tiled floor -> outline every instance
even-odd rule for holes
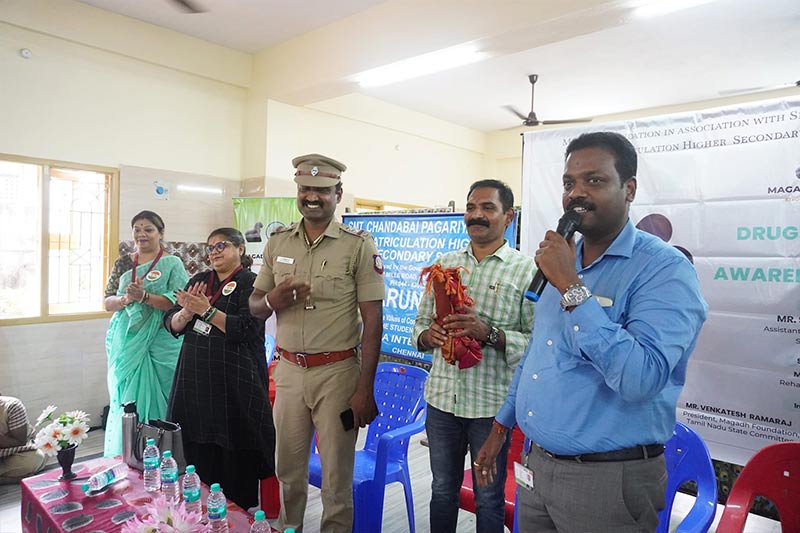
[[[423,435],[417,435],[412,440],[409,450],[409,457],[414,497],[415,519],[416,528],[420,533],[429,531],[428,523],[431,475],[427,448],[419,444]],[[397,483],[388,487],[386,492],[383,527],[385,533],[402,533],[407,531],[408,527],[402,487]],[[18,485],[12,486],[0,486],[0,533],[17,533],[21,531],[20,522],[20,489]],[[318,530],[322,509],[319,490],[310,486],[306,520],[306,533],[314,533]],[[782,530],[778,522],[757,516],[751,515],[745,529],[745,533],[778,533]],[[78,448],[77,459],[102,452],[104,435],[102,430],[91,431],[87,440]],[[672,531],[677,527],[681,517],[686,515],[691,507],[694,498],[679,493],[673,506]],[[474,515],[461,510],[459,517],[458,532],[463,533],[476,531]],[[716,519],[710,531],[714,532],[723,508],[719,506]]]

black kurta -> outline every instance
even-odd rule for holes
[[[248,302],[256,275],[247,269],[242,269],[231,279],[237,286],[229,295],[220,294],[213,306],[226,314],[226,334],[213,326],[208,336],[195,332],[193,326],[198,317],[191,320],[184,330],[184,340],[175,374],[168,407],[169,419],[181,424],[188,462],[196,466],[201,479],[208,484],[219,482],[228,497],[246,509],[258,503],[257,480],[274,475],[275,432],[268,392],[268,380],[264,342],[264,321],[250,315]],[[188,282],[187,288],[198,282],[208,282],[209,275],[208,271],[194,275]],[[172,316],[182,308],[176,305],[164,317],[168,330]],[[211,294],[215,294],[221,282],[214,273]]]

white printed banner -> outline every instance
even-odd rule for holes
[[[800,440],[800,164],[800,96],[713,109],[626,121],[531,132],[524,134],[521,249],[531,255],[547,229],[554,229],[561,214],[561,180],[566,146],[572,138],[589,131],[614,131],[629,137],[639,152],[638,191],[630,212],[633,223],[682,249],[694,262],[710,312],[689,365],[686,385],[677,406],[677,418],[695,429],[707,443],[714,458],[742,465],[762,446],[789,440]]]

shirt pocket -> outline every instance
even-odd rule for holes
[[[296,264],[291,264],[281,263],[275,262],[273,265],[273,273],[275,286],[279,284],[291,276],[295,274]]]
[[[355,287],[346,274],[325,274],[318,274],[313,277],[312,286],[312,298],[316,298],[328,300],[339,299],[344,299],[348,297],[350,291]]]

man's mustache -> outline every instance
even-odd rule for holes
[[[569,211],[573,210],[577,207],[578,208],[582,208],[586,210],[592,210],[595,208],[592,204],[581,201],[573,201],[566,206],[565,211]]]
[[[466,226],[469,227],[474,225],[478,225],[486,227],[490,226],[489,222],[483,219],[471,219],[471,220],[467,222]]]

